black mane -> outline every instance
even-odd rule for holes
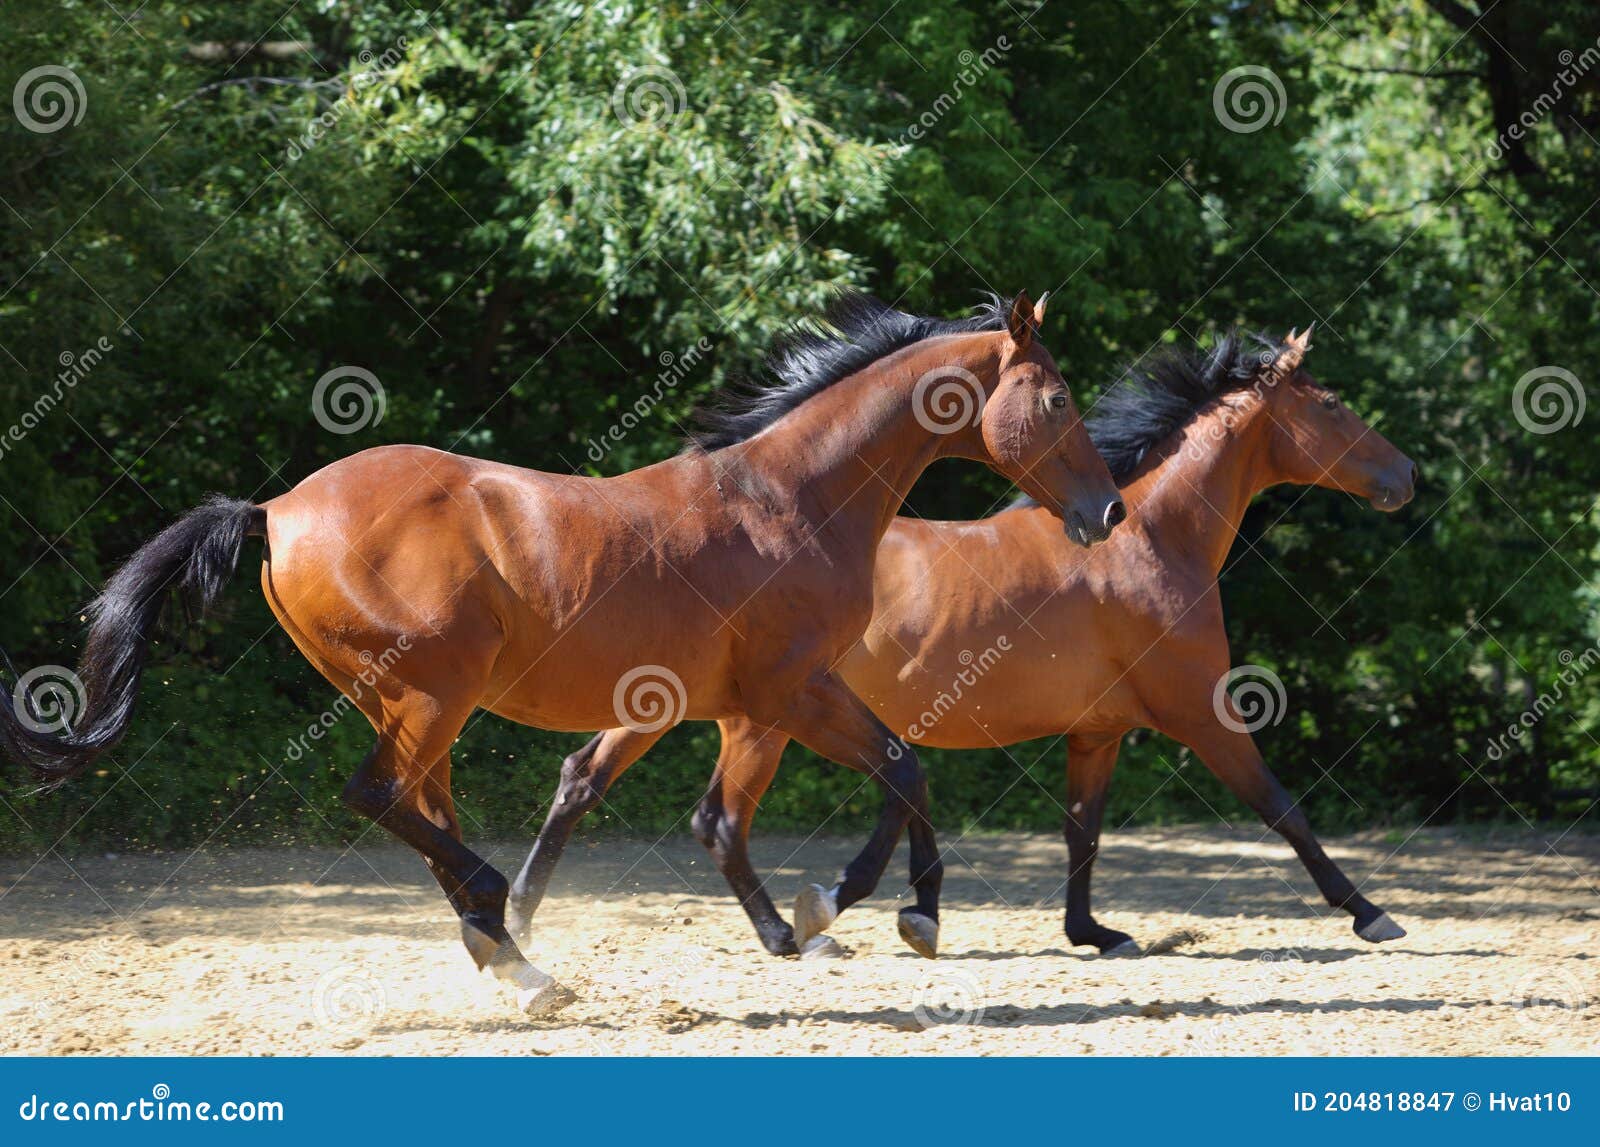
[[[1234,330],[1224,335],[1210,350],[1199,347],[1161,349],[1127,368],[1115,384],[1100,397],[1085,422],[1092,441],[1119,487],[1127,481],[1152,448],[1182,427],[1200,407],[1218,396],[1249,387],[1288,348],[1267,336]],[[1022,495],[1012,505],[1034,505],[1032,498]]]
[[[1209,351],[1199,348],[1164,348],[1127,368],[1120,379],[1097,401],[1086,424],[1093,442],[1118,484],[1130,477],[1151,448],[1182,427],[1202,405],[1223,394],[1248,387],[1269,368],[1286,349],[1280,342],[1259,334],[1248,335],[1236,329],[1225,334]]]
[[[1011,302],[992,295],[968,317],[954,320],[912,315],[899,311],[869,294],[850,291],[835,296],[819,322],[797,324],[775,340],[764,360],[764,377],[723,393],[716,406],[696,410],[690,440],[693,447],[710,451],[735,444],[752,437],[812,397],[877,360],[913,344],[936,336],[1005,330]]]

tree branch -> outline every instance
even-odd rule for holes
[[[1486,73],[1464,69],[1430,71],[1402,68],[1356,66],[1336,62],[1334,66],[1344,70],[1357,73],[1408,76],[1427,79],[1448,78],[1467,78],[1481,80],[1486,79]]]

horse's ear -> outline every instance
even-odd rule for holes
[[[1024,349],[1031,344],[1035,331],[1035,307],[1026,291],[1020,291],[1013,300],[1007,322],[1009,334],[1018,349]]]
[[[1284,341],[1283,348],[1279,355],[1275,365],[1278,372],[1286,378],[1299,368],[1305,353],[1310,349],[1310,337],[1314,326],[1314,322],[1303,332],[1297,334],[1293,328]]]
[[[1041,296],[1033,308],[1033,319],[1035,331],[1042,331],[1047,305],[1050,298],[1051,292],[1046,290]]]

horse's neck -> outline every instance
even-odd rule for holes
[[[948,365],[951,347],[945,347],[933,361],[913,347],[826,388],[748,441],[728,448],[740,467],[750,469],[769,489],[783,493],[817,529],[868,540],[875,548],[920,474],[939,457],[970,454],[975,427],[949,434],[932,433],[917,417],[913,391],[918,378],[933,365]],[[977,377],[993,379],[998,362],[974,336],[958,336],[972,341],[959,365]]]
[[[1214,579],[1223,567],[1249,503],[1257,493],[1278,481],[1270,473],[1269,435],[1273,424],[1263,402],[1249,397],[1229,408],[1215,402],[1157,447],[1123,491],[1131,513],[1156,540],[1172,546],[1201,564]]]

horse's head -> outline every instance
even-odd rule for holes
[[[1273,362],[1264,368],[1271,384],[1267,389],[1268,408],[1274,427],[1270,459],[1285,481],[1340,490],[1367,498],[1374,508],[1390,513],[1411,501],[1418,472],[1415,464],[1310,374],[1303,366],[1303,356],[1310,346],[1310,327],[1302,334],[1291,333]]]
[[[1035,306],[1023,292],[1012,301],[1002,342],[997,381],[982,410],[980,429],[985,461],[1061,519],[1069,538],[1086,547],[1106,539],[1127,514],[1116,484],[1090,439],[1075,402],[1052,357],[1036,337],[1045,312],[1046,296]]]

